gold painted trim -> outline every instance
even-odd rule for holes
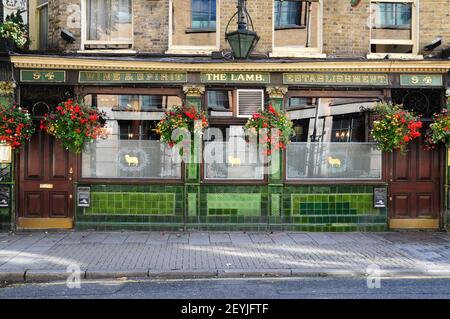
[[[450,68],[450,61],[397,61],[307,61],[287,63],[270,62],[262,63],[237,62],[233,63],[185,63],[163,62],[133,61],[102,59],[78,58],[38,56],[18,56],[11,56],[11,61],[16,68],[29,69],[37,68],[48,69],[100,70],[133,70],[203,72],[218,72],[229,71],[244,72],[248,71],[257,72],[296,72],[300,71],[307,72],[353,72],[376,73],[447,73]]]
[[[439,227],[439,219],[390,219],[389,221],[389,225],[391,229],[438,229]]]
[[[17,227],[27,229],[73,229],[73,218],[25,218],[19,217],[17,223]]]

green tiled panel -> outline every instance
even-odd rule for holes
[[[261,216],[261,194],[253,194],[231,193],[224,193],[222,194],[207,194],[207,211],[209,216],[219,216],[223,215],[242,216]]]
[[[176,185],[151,184],[147,185],[90,185],[93,196],[92,207],[88,210],[81,208],[76,209],[76,229],[119,230],[175,230],[184,229],[188,230],[261,231],[267,230],[318,231],[383,231],[387,229],[387,209],[373,208],[373,186],[367,185],[284,185],[280,184],[260,185],[227,185],[187,183]],[[167,204],[160,206],[160,201]],[[149,200],[138,200],[144,198]]]
[[[193,193],[189,193],[188,196],[188,216],[196,216],[197,214],[197,194]]]
[[[280,216],[280,194],[271,194],[271,216]]]
[[[291,194],[291,213],[293,216],[298,215],[304,216],[305,215],[354,215],[377,214],[378,210],[373,207],[373,195],[365,193],[339,194],[308,194]]]
[[[10,209],[8,208],[0,208],[0,216],[5,217],[5,216],[8,217],[10,216]]]
[[[175,215],[175,194],[171,193],[149,193],[111,192],[107,193],[103,192],[91,192],[91,207],[85,209],[84,214],[87,215],[101,215],[105,214],[112,215]]]

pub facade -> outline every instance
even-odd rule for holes
[[[379,102],[396,103],[421,115],[425,131],[435,114],[448,104],[450,60],[437,54],[425,56],[422,47],[429,36],[419,17],[414,1],[368,1],[357,4],[347,1],[260,1],[264,9],[249,0],[247,6],[261,39],[250,57],[244,60],[232,59],[223,51],[219,58],[215,53],[228,48],[223,36],[226,24],[236,6],[220,1],[170,1],[120,2],[119,8],[94,7],[93,1],[82,1],[80,27],[64,28],[48,14],[48,34],[36,33],[36,50],[9,53],[10,77],[6,82],[15,84],[5,95],[29,111],[37,123],[59,103],[68,99],[77,100],[106,113],[108,136],[89,144],[81,154],[74,154],[64,149],[58,140],[39,128],[22,150],[13,154],[11,163],[1,163],[4,176],[1,187],[9,196],[0,216],[3,228],[28,229],[169,230],[266,230],[325,231],[384,231],[390,229],[445,229],[447,224],[448,152],[442,144],[432,150],[426,149],[423,136],[411,142],[407,154],[381,152],[370,134],[374,119],[373,108]],[[156,125],[172,107],[183,105],[192,106],[207,114],[209,127],[194,147],[195,160],[181,160],[178,152],[160,141]],[[249,146],[243,127],[251,115],[269,106],[287,113],[293,124],[295,134],[285,150],[276,151],[267,161],[251,160],[259,157],[259,150]],[[352,44],[330,34],[331,8],[343,11],[334,18],[344,25],[351,22],[338,20],[347,14],[353,15],[352,26],[365,31],[361,38],[352,38]],[[97,12],[101,8],[120,12],[118,27],[105,35]],[[168,18],[168,25],[146,33],[142,12]],[[410,18],[394,22],[385,17],[392,10],[400,10]],[[66,42],[56,30],[70,32],[75,41]],[[402,25],[397,43],[391,33],[397,23]],[[358,25],[371,16],[378,28]],[[77,1],[59,0],[62,13],[72,4]],[[410,40],[403,39],[405,24],[410,26]],[[271,13],[271,25],[267,26],[262,12]],[[176,11],[184,6],[189,9],[181,19]],[[130,44],[121,38],[131,31]],[[42,6],[29,6],[42,15]],[[197,13],[208,8],[209,18]],[[83,24],[87,19],[92,22],[90,28]],[[420,1],[425,9],[430,1]],[[393,43],[382,42],[384,36]],[[436,35],[444,34],[447,26]]]

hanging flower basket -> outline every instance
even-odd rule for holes
[[[442,109],[441,113],[434,114],[433,119],[434,117],[434,123],[430,124],[429,130],[427,131],[426,140],[428,149],[434,149],[437,144],[441,143],[445,145],[446,147],[450,147],[450,114],[449,109],[450,105],[446,106],[448,107]]]
[[[14,105],[0,105],[0,143],[9,145],[12,149],[16,149],[21,147],[26,141],[30,139],[35,130],[31,117],[28,111],[17,106],[13,104]]]
[[[412,140],[422,135],[419,131],[422,126],[422,122],[420,121],[420,117],[411,112],[402,109],[401,105],[394,105],[386,103],[380,103],[376,105],[374,110],[376,114],[371,133],[372,136],[377,143],[380,150],[384,152],[391,152],[394,150],[399,150],[402,154],[406,153],[408,144]]]
[[[285,112],[279,112],[274,109],[272,105],[268,105],[267,109],[257,113],[254,113],[244,126],[248,134],[252,136],[259,136],[259,143],[264,144],[264,153],[267,155],[271,155],[275,149],[285,149],[286,145],[290,143],[291,139],[295,134],[293,128],[293,124]],[[271,129],[275,129],[277,136],[271,136],[275,132]]]
[[[0,24],[0,50],[3,52],[14,52],[16,49],[16,47],[22,48],[27,44],[28,38],[26,34],[22,25],[13,21],[6,21]]]
[[[195,134],[202,135],[204,131],[209,125],[206,116],[204,112],[198,112],[195,107],[177,106],[166,112],[163,119],[157,124],[157,132],[161,137],[161,141],[170,147],[174,147],[174,146],[184,142],[184,135],[180,134],[176,139],[173,139],[173,132],[178,129],[185,130],[191,134]],[[179,152],[183,152],[181,148]]]
[[[70,151],[76,154],[81,153],[86,143],[92,142],[99,138],[106,138],[108,134],[105,128],[106,122],[106,118],[104,113],[88,107],[69,99],[68,101],[62,102],[56,107],[54,112],[45,115],[44,120],[41,121],[40,128],[44,130],[49,134],[54,136],[61,141],[63,146]]]

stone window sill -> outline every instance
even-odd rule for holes
[[[368,53],[366,57],[368,58],[366,59],[391,59],[410,60],[422,60],[424,59],[423,55],[411,54],[391,53]]]
[[[272,50],[274,51],[269,54],[270,57],[284,57],[288,58],[292,57],[293,58],[326,58],[326,54],[313,50],[305,50],[305,48],[301,48],[295,49],[297,48],[279,49],[275,48]]]

